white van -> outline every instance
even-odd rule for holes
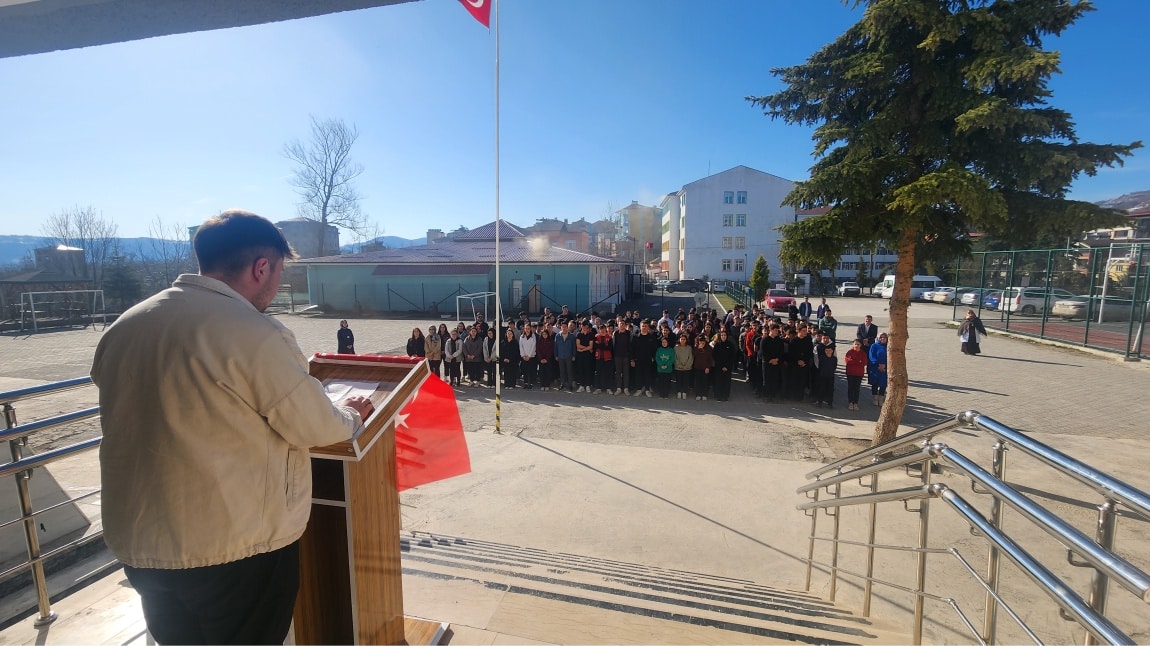
[[[912,279],[910,294],[910,300],[920,300],[923,294],[943,285],[943,280],[937,276],[915,275]],[[888,273],[883,280],[878,289],[882,298],[890,299],[893,295],[895,283],[895,276]]]

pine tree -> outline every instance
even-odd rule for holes
[[[974,230],[1012,240],[1033,239],[1042,234],[1080,232],[1113,222],[1114,213],[1088,203],[1066,199],[1066,189],[1080,174],[1094,175],[1100,167],[1119,164],[1142,144],[1108,145],[1078,142],[1070,114],[1048,105],[1048,79],[1059,70],[1059,52],[1043,50],[1042,37],[1059,35],[1093,6],[1084,0],[857,0],[866,7],[862,19],[799,66],[771,70],[786,86],[778,94],[746,98],[772,118],[814,127],[814,163],[809,181],[799,182],[784,202],[801,209],[829,207],[826,213],[785,226],[780,256],[791,262],[833,262],[846,247],[890,240],[897,248],[896,289],[889,308],[888,397],[875,429],[875,444],[894,438],[906,404],[908,381],[905,355],[910,284],[917,255],[947,258],[969,253],[968,232]]]
[[[750,279],[750,283],[754,296],[754,300],[757,302],[764,300],[766,292],[769,287],[770,273],[769,267],[763,255],[760,255],[756,261]]]

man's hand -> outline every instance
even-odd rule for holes
[[[350,407],[356,410],[361,417],[361,421],[365,421],[374,411],[374,406],[369,398],[361,396],[351,396],[342,401],[340,405]]]

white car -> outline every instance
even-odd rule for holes
[[[861,289],[857,282],[847,281],[841,284],[837,289],[839,297],[854,296],[861,296]]]
[[[1000,308],[1004,311],[1029,315],[1039,314],[1053,307],[1058,300],[1077,300],[1074,294],[1064,289],[1054,288],[1048,291],[1035,287],[1028,287],[1024,288],[1013,287],[1004,290]]]
[[[929,300],[937,303],[948,304],[952,303],[956,294],[956,288],[952,287],[936,287],[930,294]]]
[[[725,292],[725,283],[720,281],[711,281],[709,284],[709,290],[713,293],[721,293]]]

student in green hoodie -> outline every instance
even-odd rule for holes
[[[661,398],[666,399],[669,397],[671,386],[671,378],[675,360],[675,350],[671,347],[669,337],[663,336],[660,340],[660,347],[655,351],[656,377],[656,386]]]

